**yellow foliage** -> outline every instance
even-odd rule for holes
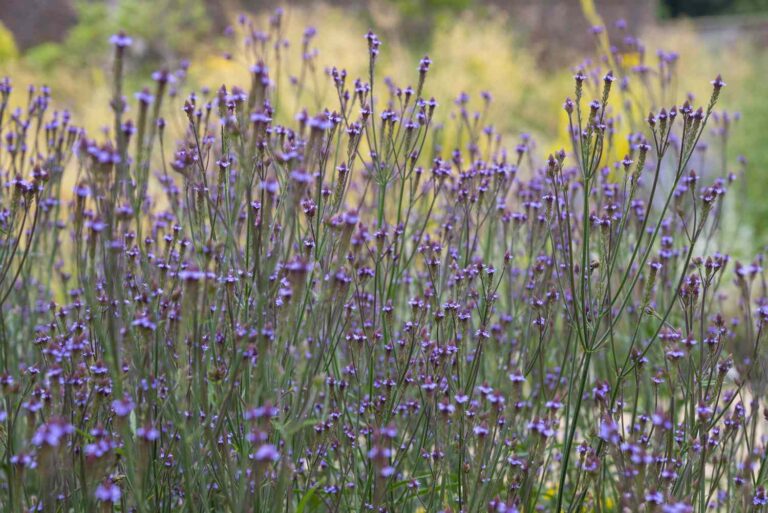
[[[436,98],[440,105],[436,114],[439,121],[447,121],[456,110],[453,102],[459,93],[466,92],[470,97],[469,111],[483,110],[480,92],[487,91],[493,95],[493,103],[484,124],[492,124],[508,139],[524,131],[531,131],[545,152],[561,149],[571,150],[562,103],[566,95],[572,95],[573,84],[570,72],[546,73],[539,68],[533,54],[519,42],[506,16],[500,11],[484,16],[468,13],[439,19],[426,49],[433,62],[425,87],[425,94]],[[318,4],[285,9],[283,37],[291,43],[282,53],[279,74],[274,62],[269,63],[273,80],[279,75],[281,96],[276,102],[281,115],[292,116],[300,108],[306,108],[312,113],[337,106],[334,89],[325,69],[335,66],[348,71],[348,86],[357,76],[368,81],[368,55],[364,35],[369,27],[362,17],[349,10]],[[655,67],[657,44],[686,56],[678,64],[680,79],[670,100],[680,104],[690,89],[703,103],[711,90],[710,81],[720,70],[731,85],[742,82],[750,73],[750,63],[745,59],[727,59],[711,52],[687,21],[648,27],[641,38],[647,44],[645,53],[632,52],[619,55],[613,64],[627,70],[642,62]],[[18,87],[46,83],[51,84],[57,107],[73,109],[76,121],[93,134],[111,119],[109,107],[110,89],[109,70],[98,66],[86,70],[57,67],[44,75],[22,59],[12,60],[18,54],[11,34],[0,24],[0,75],[11,75]],[[201,42],[190,57],[189,86],[194,87],[207,86],[214,90],[222,85],[248,87],[250,80],[248,68],[254,58],[244,48],[241,32],[230,44],[233,58],[224,59],[219,42]],[[412,53],[399,37],[399,12],[381,7],[372,14],[375,22],[383,27],[380,36],[383,42],[377,65],[376,93],[380,101],[385,96],[383,78],[390,75],[399,86],[415,86],[418,80],[417,63],[421,55]],[[299,93],[288,79],[298,76],[302,70],[301,41],[305,27],[315,25],[318,30],[309,50],[319,52],[306,78],[307,87]],[[616,130],[611,151],[604,156],[603,165],[620,160],[629,149],[625,138],[631,129],[625,118]],[[632,117],[642,122],[652,105],[649,98],[644,97],[638,80],[634,76],[629,83],[634,102]],[[614,114],[623,113],[622,96],[616,83],[609,107]],[[591,0],[580,0],[591,23],[602,24]],[[456,144],[456,132],[444,133],[446,148]],[[265,28],[268,23],[267,16],[254,21],[258,27]],[[597,41],[603,52],[609,46],[606,38]],[[170,118],[179,114],[177,109],[166,114]],[[587,102],[594,98],[590,94],[583,99]]]
[[[6,27],[0,20],[0,62],[3,62],[11,60],[15,60],[18,56],[18,51],[13,34]]]
[[[533,130],[544,134],[553,128],[556,117],[554,88],[538,68],[531,54],[521,50],[506,18],[500,13],[491,17],[478,18],[470,13],[439,21],[427,51],[433,62],[424,90],[426,96],[434,96],[440,105],[437,113],[439,120],[446,121],[454,109],[452,103],[459,93],[466,92],[471,98],[470,110],[482,110],[481,92],[490,91],[495,100],[486,123],[492,123],[503,133],[515,133],[522,130]],[[316,24],[318,32],[310,48],[319,50],[314,67],[308,74],[307,87],[297,99],[293,86],[282,87],[279,107],[295,113],[300,106],[311,111],[336,105],[335,90],[325,71],[333,66],[348,71],[348,83],[359,77],[368,82],[368,55],[364,35],[369,27],[343,9],[322,5],[286,9],[284,37],[292,44],[282,55],[280,80],[298,76],[301,70],[300,44],[305,27]],[[191,82],[214,88],[249,83],[247,68],[253,57],[242,47],[228,60],[207,50],[194,58],[190,74]],[[380,34],[383,44],[377,62],[377,96],[384,97],[383,77],[392,77],[399,87],[416,86],[418,79],[417,63],[421,55],[412,54],[394,31]],[[272,78],[276,79],[275,63],[270,62]],[[265,26],[267,19],[257,20],[257,25]],[[390,20],[384,25],[393,26],[398,25]]]
[[[454,100],[461,91],[468,93],[476,109],[481,109],[480,92],[489,91],[494,98],[489,120],[505,133],[541,127],[542,115],[547,104],[552,108],[551,88],[529,52],[522,51],[514,39],[507,19],[501,14],[488,18],[478,19],[470,13],[446,21],[446,26],[437,28],[431,45],[433,52],[432,59],[434,63],[428,79],[427,92],[435,96],[443,104],[442,109],[447,110],[451,106],[444,103]]]
[[[747,79],[756,62],[743,58],[733,58],[734,55],[750,55],[748,42],[742,39],[730,43],[727,51],[712,51],[711,46],[696,32],[694,24],[689,19],[661,25],[647,27],[641,35],[641,39],[646,45],[646,59],[655,66],[655,57],[658,50],[674,51],[679,53],[681,57],[676,65],[678,80],[674,91],[676,101],[680,103],[685,100],[685,95],[689,92],[694,94],[698,104],[706,104],[712,91],[711,80],[721,72],[729,87],[741,83]],[[726,107],[733,98],[733,94],[722,94],[721,103]]]
[[[337,102],[331,81],[325,72],[332,66],[348,70],[349,81],[359,77],[367,77],[368,61],[367,46],[363,36],[368,29],[359,19],[340,9],[321,4],[302,8],[290,8],[285,11],[282,37],[290,42],[290,46],[282,51],[280,64],[269,62],[271,79],[280,81],[281,98],[279,106],[295,113],[299,108],[306,108],[312,112],[335,106]],[[234,85],[247,86],[250,82],[248,67],[253,64],[254,57],[242,43],[241,33],[231,43],[235,50],[231,59],[226,59],[209,48],[204,49],[191,59],[190,78],[192,83],[215,88],[225,85],[229,88]],[[309,26],[317,26],[317,34],[311,42],[310,49],[319,51],[313,67],[306,71],[306,87],[297,99],[296,88],[286,82],[292,77],[300,76],[302,67],[301,44],[304,31]],[[403,52],[396,43],[385,40],[379,63],[381,73],[391,72]],[[267,27],[269,19],[265,16],[254,20],[256,26]]]

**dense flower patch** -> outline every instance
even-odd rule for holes
[[[564,101],[571,147],[539,156],[529,135],[509,149],[484,117],[494,105],[490,94],[440,107],[429,95],[429,57],[415,65],[412,87],[376,76],[381,41],[367,33],[370,75],[353,80],[343,69],[326,69],[333,101],[294,113],[283,99],[310,87],[315,53],[311,28],[301,41],[302,74],[286,79],[281,66],[288,51],[279,11],[263,31],[244,16],[233,30],[245,40],[252,83],[184,95],[186,68],[153,73],[154,86],[127,97],[122,76],[132,38],[115,34],[113,113],[109,129],[92,135],[75,126],[66,112],[51,111],[49,90],[30,88],[26,104],[12,108],[10,80],[0,83],[2,202],[0,258],[0,508],[4,511],[646,511],[651,512],[760,511],[768,504],[763,399],[767,367],[760,340],[768,314],[762,256],[750,264],[734,263],[723,252],[729,235],[719,233],[727,188],[736,177],[718,153],[733,117],[714,109],[725,83],[718,76],[703,103],[675,99],[675,54],[661,53],[655,66],[647,63],[640,43],[628,36],[621,44],[641,56],[639,64],[624,65],[620,47],[576,69],[574,96]],[[615,160],[616,147],[629,149]]]

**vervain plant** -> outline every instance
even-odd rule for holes
[[[131,37],[115,35],[111,129],[93,138],[71,125],[68,113],[48,113],[49,91],[30,89],[27,105],[10,112],[10,80],[0,83],[2,242],[0,246],[0,452],[0,510],[5,511],[234,511],[559,511],[765,511],[768,468],[761,399],[766,389],[766,363],[760,342],[768,314],[762,255],[751,264],[730,264],[726,237],[716,236],[726,211],[721,200],[736,174],[727,172],[726,138],[731,117],[715,110],[724,82],[718,77],[701,108],[691,98],[676,104],[672,85],[676,55],[661,53],[656,67],[646,66],[641,44],[628,36],[623,42],[642,56],[638,66],[624,65],[619,49],[576,69],[574,97],[565,100],[570,146],[539,160],[528,135],[510,151],[484,117],[494,107],[489,93],[476,113],[464,93],[458,97],[448,131],[428,90],[429,57],[419,62],[412,87],[400,87],[375,72],[381,42],[368,32],[369,76],[352,81],[340,68],[326,70],[336,92],[333,104],[317,112],[297,110],[316,64],[312,28],[303,35],[301,76],[286,77],[282,11],[277,12],[263,31],[244,16],[233,30],[244,36],[252,83],[177,97],[187,70],[155,72],[153,86],[128,99],[122,86]],[[707,129],[713,122],[723,156],[707,157]],[[629,149],[617,162],[612,156],[625,139]],[[76,183],[71,194],[61,186],[65,173]]]

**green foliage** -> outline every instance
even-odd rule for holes
[[[120,8],[116,14],[117,28],[124,30],[142,40],[147,46],[147,51],[157,57],[166,57],[170,55],[186,54],[208,34],[210,26],[202,0],[135,0],[120,3]]]
[[[428,16],[438,14],[445,11],[460,11],[465,10],[472,6],[473,0],[392,0],[403,16]]]
[[[764,95],[757,93],[765,87],[765,70],[768,63],[768,58],[764,56],[756,59],[750,75],[743,86],[738,107],[744,112],[738,130],[734,130],[733,155],[744,155],[748,161],[746,179],[741,182],[751,184],[744,188],[745,200],[740,203],[746,211],[741,218],[753,227],[759,240],[763,240],[768,231],[768,204],[765,200],[768,183],[766,172],[768,168],[768,147],[765,143],[765,135],[768,128],[768,103]]]
[[[43,43],[31,49],[25,54],[25,61],[35,69],[47,71],[53,69],[57,62],[60,62],[65,54],[62,45],[54,43]]]
[[[665,0],[659,4],[662,15],[671,17],[684,16],[710,16],[734,14],[763,13],[768,13],[768,0]]]
[[[187,55],[198,41],[202,40],[208,33],[210,26],[202,0],[129,0],[120,2],[113,6],[103,2],[81,0],[76,3],[78,21],[61,44],[45,43],[28,51],[29,61],[45,70],[64,64],[79,66],[93,64],[94,55],[108,55],[109,36],[121,30],[129,32],[137,43],[136,50],[146,62],[161,62],[182,55]]]
[[[105,55],[108,44],[108,38],[113,32],[113,25],[110,21],[107,3],[100,3],[83,1],[77,3],[78,23],[71,29],[62,43],[45,43],[30,49],[27,53],[27,58],[29,62],[45,71],[49,71],[55,66],[65,65],[78,66],[92,63],[93,55]]]

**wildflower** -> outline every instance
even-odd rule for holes
[[[659,505],[664,502],[664,498],[662,493],[658,491],[650,491],[645,496],[645,502],[652,504]]]
[[[674,503],[667,503],[663,504],[661,509],[662,513],[693,513],[694,509],[692,505],[684,502],[676,502]]]
[[[264,444],[259,447],[253,455],[253,459],[258,462],[269,462],[273,463],[279,460],[280,455],[277,449],[274,445],[270,444]]]
[[[161,433],[154,427],[150,425],[146,426],[141,426],[136,429],[136,436],[140,439],[146,442],[153,442],[159,439]]]
[[[274,406],[268,403],[265,405],[249,409],[245,411],[244,416],[244,420],[256,420],[264,418],[269,419],[275,417],[279,414],[279,410]]]
[[[369,30],[365,36],[365,37],[368,42],[369,51],[372,62],[378,56],[379,50],[381,43],[377,36],[373,32]]]
[[[455,406],[449,402],[447,398],[446,398],[439,402],[437,406],[439,411],[447,416],[452,415],[455,411]]]
[[[420,61],[419,63],[418,70],[420,74],[426,74],[428,71],[430,67],[432,62],[429,56],[425,55]]]
[[[121,417],[127,417],[136,406],[132,399],[126,394],[122,399],[118,399],[114,400],[111,404],[113,410],[116,416]]]
[[[718,75],[711,83],[712,84],[715,91],[718,92],[726,85],[721,76],[722,75]]]
[[[122,31],[110,37],[109,42],[119,49],[123,49],[128,47],[132,45],[133,39]]]
[[[63,438],[75,432],[74,426],[69,423],[65,420],[61,418],[53,418],[38,428],[31,440],[32,444],[39,447],[47,446],[50,447],[55,447],[59,446]]]
[[[10,457],[10,463],[16,467],[20,469],[35,469],[37,466],[37,461],[34,453],[22,452],[15,454]]]
[[[116,504],[120,501],[122,494],[119,486],[110,480],[106,480],[98,485],[95,491],[95,496],[98,502],[106,502]]]
[[[768,496],[766,495],[766,491],[764,486],[759,486],[756,491],[753,497],[752,501],[753,505],[758,506],[768,505]]]
[[[621,439],[619,432],[618,426],[612,418],[605,416],[600,424],[598,437],[603,440],[614,445],[618,444]]]

